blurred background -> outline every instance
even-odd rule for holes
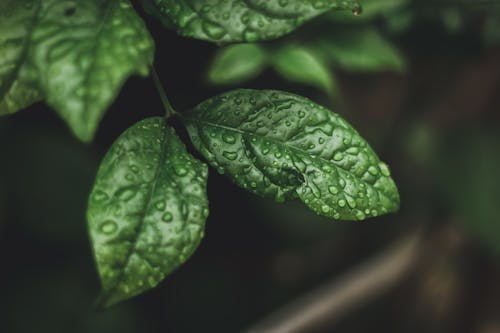
[[[43,103],[0,120],[0,251],[1,271],[0,320],[3,332],[222,332],[270,331],[296,320],[303,323],[283,332],[460,332],[499,333],[500,325],[500,1],[464,0],[364,0],[361,16],[348,11],[327,13],[286,37],[266,43],[220,47],[205,42],[183,38],[144,15],[157,43],[156,67],[175,109],[184,110],[217,93],[237,87],[286,90],[306,96],[343,116],[370,142],[382,159],[390,165],[401,195],[401,209],[398,213],[361,222],[338,222],[319,217],[299,203],[278,204],[253,196],[211,170],[208,190],[211,214],[207,222],[206,236],[195,256],[152,291],[107,310],[96,311],[92,305],[100,289],[86,230],[85,207],[98,165],[110,144],[128,127],[146,117],[164,114],[152,80],[137,78],[129,80],[103,120],[94,143],[86,145],[76,140],[60,119]],[[327,307],[323,312],[314,310],[318,304]]]

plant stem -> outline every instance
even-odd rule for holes
[[[163,86],[157,73],[155,68],[152,65],[151,70],[151,74],[162,103],[165,110],[165,116],[167,119],[177,113],[173,107],[172,106],[166,94]]]

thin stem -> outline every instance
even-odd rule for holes
[[[155,68],[151,66],[151,74],[162,103],[165,110],[165,117],[168,118],[176,114],[177,113],[173,107],[172,106],[166,94],[163,86],[157,73]]]

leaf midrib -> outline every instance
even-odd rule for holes
[[[181,115],[181,117],[189,121],[197,122],[206,125],[235,132],[240,134],[257,137],[260,137],[270,141],[276,144],[282,145],[291,150],[295,151],[299,153],[307,156],[313,159],[320,160],[334,165],[334,167],[339,169],[357,179],[361,179],[349,170],[347,170],[339,166],[334,162],[330,160],[317,155],[312,154],[298,147],[290,145],[283,141],[281,141],[271,138],[265,136],[259,135],[246,131],[236,128],[218,124],[192,117]],[[363,181],[365,183],[373,187],[373,185]],[[379,188],[375,190],[380,191]]]
[[[130,264],[130,260],[133,254],[137,249],[137,244],[138,240],[144,229],[146,215],[149,209],[148,209],[152,200],[153,195],[155,192],[156,186],[162,170],[162,166],[164,163],[166,158],[167,136],[168,132],[164,122],[161,130],[163,134],[163,139],[160,148],[160,155],[154,177],[152,181],[152,185],[147,195],[145,202],[143,213],[139,217],[140,224],[137,229],[137,232],[134,238],[130,241],[132,245],[126,255],[126,260],[124,265],[118,276],[114,287],[107,291],[108,297],[116,291],[123,281],[123,277],[125,273],[125,268]]]

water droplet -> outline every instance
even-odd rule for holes
[[[372,175],[374,176],[378,174],[378,169],[376,167],[372,166],[371,165],[368,169],[368,172]]]
[[[179,176],[184,176],[188,173],[187,169],[182,166],[178,165],[179,166],[175,166],[175,173]]]
[[[318,141],[319,144],[323,144],[325,142],[324,138],[319,138]]]
[[[96,190],[92,196],[93,200],[97,202],[101,202],[106,200],[108,199],[108,195],[105,192],[98,190],[97,191]]]
[[[220,39],[226,34],[226,30],[221,26],[218,24],[204,20],[202,24],[203,31],[211,38],[214,39]]]
[[[389,167],[385,163],[381,162],[379,165],[380,170],[382,174],[383,175],[387,177],[389,177],[391,175]]]
[[[224,133],[222,136],[223,141],[229,144],[232,144],[236,142],[236,139],[234,135],[230,134]]]
[[[334,154],[333,158],[335,161],[339,161],[343,159],[344,157],[343,153],[342,152],[338,152]]]
[[[330,186],[328,189],[330,193],[336,195],[334,194],[338,194],[339,190],[338,191],[337,187],[333,186]]]
[[[357,205],[355,199],[349,196],[346,196],[347,203],[349,206],[349,207],[353,209],[356,208]]]
[[[224,151],[222,155],[229,160],[233,161],[237,159],[238,155],[236,152]]]
[[[206,219],[209,215],[209,210],[208,208],[204,208],[202,211],[203,218],[204,216]]]
[[[362,11],[362,6],[360,5],[356,5],[352,10],[353,15],[357,16],[361,15],[363,10]]]
[[[118,227],[117,223],[116,222],[111,220],[106,220],[108,221],[104,221],[100,226],[100,231],[105,234],[109,235],[112,234],[117,231]]]
[[[304,118],[305,116],[305,112],[303,111],[299,111],[298,114],[299,118]]]
[[[338,205],[341,207],[345,207],[346,205],[346,201],[344,199],[340,199],[338,202]]]
[[[330,212],[331,208],[327,205],[323,205],[321,208],[321,211],[326,214]]]
[[[162,221],[167,222],[167,223],[172,221],[173,219],[173,215],[169,212],[165,212],[162,216]]]
[[[358,210],[355,214],[355,215],[358,220],[362,220],[366,218],[365,212],[364,214],[361,210]]]
[[[156,209],[162,211],[165,209],[165,205],[166,206],[164,201],[158,201],[155,205]]]

